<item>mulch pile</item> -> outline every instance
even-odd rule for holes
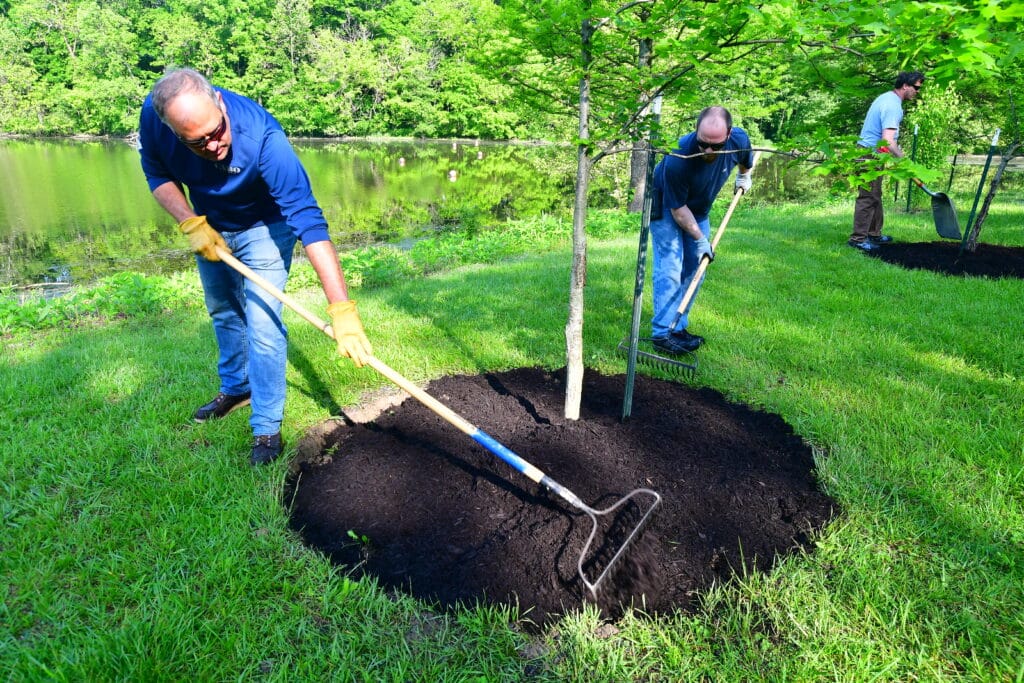
[[[921,243],[892,242],[868,254],[888,263],[910,269],[921,269],[948,275],[983,276],[993,278],[1024,278],[1024,248],[994,245],[979,243],[974,252],[966,251],[960,256],[960,241],[936,241]]]
[[[654,489],[663,497],[660,506],[599,591],[597,603],[606,617],[615,619],[630,603],[653,615],[697,608],[700,593],[739,574],[769,570],[778,557],[809,545],[811,536],[837,514],[836,504],[817,486],[812,449],[778,416],[729,402],[718,392],[637,375],[631,418],[621,421],[624,377],[586,373],[581,420],[563,420],[564,373],[529,368],[494,374],[446,377],[430,383],[426,391],[576,494],[585,503],[599,509],[639,487]],[[293,527],[310,544],[358,576],[374,576],[382,586],[405,592],[443,608],[479,603],[517,604],[524,619],[539,625],[551,622],[589,599],[577,572],[577,560],[592,526],[588,517],[516,471],[410,397],[365,424],[337,420],[326,423],[296,455],[285,496]],[[610,553],[638,521],[650,497],[638,496],[599,528],[596,559],[585,567],[591,581],[604,566]]]

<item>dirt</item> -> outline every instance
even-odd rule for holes
[[[892,242],[868,254],[886,262],[909,269],[921,269],[948,275],[960,276],[964,275],[994,278],[1024,278],[1024,248],[993,245],[980,243],[974,252],[965,251],[960,256],[960,241],[936,241],[919,243]]]
[[[657,491],[662,500],[598,590],[596,602],[579,578],[577,562],[593,524],[575,507],[524,476],[414,400],[378,400],[384,411],[371,421],[336,420],[323,424],[301,445],[291,467],[285,497],[293,526],[307,542],[358,577],[372,576],[385,588],[405,592],[442,608],[480,603],[517,605],[526,625],[544,625],[591,600],[607,618],[616,619],[629,604],[655,615],[697,609],[700,596],[712,586],[749,572],[770,570],[779,557],[811,546],[811,538],[839,512],[835,503],[821,491],[815,476],[813,450],[778,416],[727,401],[719,392],[637,375],[631,417],[621,420],[624,377],[586,373],[580,420],[563,420],[564,372],[518,369],[493,375],[445,377],[430,383],[425,390],[595,508],[605,508],[638,487]],[[609,515],[601,516],[594,550],[587,555],[584,570],[592,583],[655,500],[642,492]]]

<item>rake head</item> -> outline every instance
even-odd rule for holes
[[[687,360],[659,355],[651,343],[651,337],[640,337],[637,352],[637,361],[651,367],[657,367],[678,375],[694,376],[698,366],[696,355],[691,352],[682,357]],[[629,350],[629,341],[626,339],[619,342],[617,349],[623,356],[628,358]]]
[[[645,527],[654,511],[661,502],[661,496],[655,491],[645,488],[640,488],[632,491],[609,507],[600,510],[596,510],[581,503],[578,507],[591,518],[592,528],[578,560],[578,573],[591,596],[596,602],[598,589],[621,559],[627,549],[636,539]],[[598,517],[610,515],[637,496],[642,496],[648,499],[648,504],[639,521],[634,525],[626,538],[618,547],[596,579],[592,582],[588,579],[584,569],[585,562],[598,533],[599,524]],[[644,510],[643,505],[638,503],[639,509]]]

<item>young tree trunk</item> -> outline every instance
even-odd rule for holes
[[[564,407],[565,419],[579,420],[584,368],[583,363],[583,341],[584,293],[586,278],[587,252],[586,225],[591,158],[591,151],[589,143],[590,86],[591,37],[593,29],[589,18],[584,18],[581,29],[581,53],[583,68],[579,89],[579,141],[577,149],[577,168],[573,222],[573,246],[568,317],[565,329],[566,345],[566,395]]]
[[[649,136],[644,136],[644,143],[635,145],[630,157],[630,184],[632,195],[628,208],[629,213],[638,213],[642,211],[646,192],[648,157],[652,154]],[[640,73],[646,73],[650,68],[653,57],[652,40],[647,38],[639,40],[638,53],[638,65]],[[650,99],[649,94],[645,92],[643,102],[645,120],[649,115]]]
[[[1010,161],[1014,158],[1022,143],[1015,143],[1002,157],[1001,162],[992,180],[981,209],[974,223],[966,245],[966,250],[973,253],[977,249],[978,238],[983,224],[988,214],[990,207],[1001,184],[1003,174]]]

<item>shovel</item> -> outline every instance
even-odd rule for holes
[[[929,189],[916,177],[911,181],[932,198],[931,202],[933,218],[937,232],[941,237],[951,239],[961,239],[961,232],[956,211],[950,197],[942,192],[934,192]]]
[[[546,488],[589,517],[592,523],[592,528],[577,562],[578,574],[591,595],[596,601],[598,589],[621,558],[627,548],[639,534],[661,501],[661,496],[651,489],[639,488],[630,492],[607,508],[595,509],[585,504],[572,492],[498,442],[375,357],[370,355],[366,364],[405,391],[437,415],[461,431],[523,475]],[[649,499],[649,505],[642,517],[595,580],[591,582],[584,571],[584,563],[598,532],[598,517],[609,515],[637,496]],[[234,257],[224,247],[216,246],[216,253],[220,259],[333,339],[334,335],[331,326]]]

